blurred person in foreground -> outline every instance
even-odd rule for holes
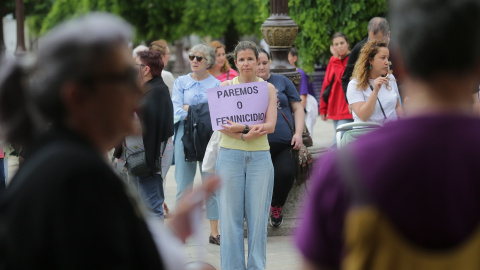
[[[142,93],[137,80],[137,70],[133,65],[126,43],[132,38],[132,27],[123,20],[108,14],[96,13],[61,24],[42,37],[39,44],[37,65],[33,65],[28,57],[3,65],[0,71],[0,123],[8,141],[24,144],[28,149],[26,161],[16,174],[0,203],[0,269],[182,269],[181,256],[175,252],[182,245],[174,235],[183,240],[192,233],[191,217],[193,209],[201,209],[201,195],[208,196],[218,185],[218,179],[209,182],[177,208],[177,215],[171,219],[168,230],[156,219],[147,219],[142,208],[136,198],[108,165],[103,155],[111,147],[132,131],[133,116]]]
[[[160,52],[162,61],[165,67],[167,66],[169,61],[171,57],[171,52],[168,46],[166,41],[162,39],[161,39],[151,43],[149,48],[150,50],[154,50]],[[163,69],[162,68],[161,76],[163,80],[167,86],[169,90],[170,96],[171,96],[175,79],[172,73]]]
[[[480,156],[480,120],[471,113],[472,95],[480,79],[480,0],[398,0],[391,2],[390,14],[397,51],[397,71],[401,72],[408,100],[405,104],[406,118],[391,123],[356,140],[349,147],[324,157],[315,169],[310,194],[306,205],[303,221],[297,231],[296,242],[304,258],[304,269],[480,269],[480,261],[478,254],[480,247],[479,223],[480,219],[480,172],[477,167]],[[471,52],[468,57],[458,57],[458,52],[452,49],[468,34],[468,42],[463,44],[465,51]]]
[[[238,76],[238,74],[235,70],[231,68],[228,60],[226,56],[226,46],[218,41],[212,41],[209,46],[214,48],[215,51],[216,61],[215,65],[208,72],[213,75],[217,79],[221,82],[232,79]]]

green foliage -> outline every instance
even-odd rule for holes
[[[185,33],[194,33],[202,37],[209,36],[216,37],[220,37],[228,31],[236,31],[241,35],[247,35],[254,34],[260,37],[261,33],[260,25],[265,21],[268,16],[268,11],[264,0],[249,0],[251,1],[239,0],[224,1],[222,0],[186,0],[184,12],[180,32]],[[229,29],[228,25],[233,25],[236,29]]]
[[[47,0],[43,1],[37,0],[25,0],[26,4],[31,6],[27,14],[29,26],[35,34],[42,34],[64,20],[92,11],[106,11],[119,15],[136,27],[137,40],[145,40],[149,41],[161,38],[172,41],[193,33],[203,37],[207,36],[220,37],[231,30],[240,35],[254,34],[260,37],[261,33],[260,26],[268,16],[268,0],[234,0],[230,1],[218,0],[156,0],[142,1],[120,0]]]
[[[299,65],[308,72],[313,72],[314,64],[319,63],[325,64],[331,56],[329,48],[331,44],[331,36],[336,32],[343,32],[349,39],[351,48],[359,41],[367,35],[367,28],[368,22],[372,17],[379,16],[385,16],[387,5],[385,0],[289,0],[290,17],[299,25],[299,32],[295,44],[299,51]]]

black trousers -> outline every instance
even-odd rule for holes
[[[274,169],[274,185],[271,206],[283,206],[293,185],[294,181],[295,173],[295,159],[291,144],[286,144],[270,142],[270,151],[273,165]]]

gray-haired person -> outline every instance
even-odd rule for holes
[[[164,256],[165,251],[158,248],[159,239],[175,239],[162,225],[146,218],[143,210],[105,160],[104,153],[133,129],[133,116],[142,93],[127,44],[132,37],[132,27],[124,21],[112,15],[97,13],[64,23],[52,30],[39,41],[37,65],[32,65],[28,58],[3,65],[0,71],[0,123],[8,141],[23,145],[26,150],[24,163],[12,180],[0,202],[0,269],[169,269],[179,261],[170,262],[172,255]],[[201,201],[186,200],[169,224],[177,237],[183,240],[193,231],[189,222],[192,210],[201,206]],[[218,181],[206,185],[201,192],[210,193]],[[169,241],[169,253],[174,242]]]
[[[190,106],[202,107],[203,109],[208,108],[207,103],[207,89],[218,87],[221,83],[207,71],[215,64],[215,54],[213,48],[199,43],[191,48],[188,55],[192,72],[186,75],[178,77],[175,81],[172,94],[172,98],[174,109],[174,120],[176,124],[175,133],[175,180],[177,184],[177,201],[181,199],[187,189],[192,186],[197,169],[199,163],[202,181],[210,174],[201,171],[203,155],[200,159],[193,159],[185,154],[194,150],[192,146],[193,140],[184,138],[185,135],[192,136],[195,134],[185,132],[185,124],[187,120],[187,115],[194,112]],[[220,245],[220,238],[218,230],[218,218],[219,220],[217,197],[214,195],[206,201],[206,218],[210,220],[210,226],[211,230],[209,238],[210,243]],[[203,141],[201,138],[209,140],[211,135],[211,131],[199,131],[197,141]],[[210,125],[210,118],[206,119],[204,118],[198,120],[201,124],[203,120],[208,125]],[[197,126],[206,126],[200,124]],[[209,115],[208,113],[203,115]]]
[[[396,0],[390,2],[390,18],[392,22],[394,47],[400,57],[396,69],[404,75],[404,88],[408,101],[404,104],[407,117],[384,126],[353,142],[350,147],[322,157],[321,167],[316,167],[302,223],[297,232],[297,244],[304,257],[304,269],[480,269],[478,254],[480,243],[480,171],[477,164],[480,158],[480,120],[471,113],[471,94],[478,85],[480,74],[480,0]],[[468,35],[468,42],[462,43],[462,49],[471,53],[466,57],[458,57],[458,51],[453,50]]]
[[[352,76],[355,65],[359,56],[361,50],[367,41],[372,40],[377,40],[386,43],[389,47],[390,39],[390,29],[388,21],[384,18],[380,17],[375,17],[370,20],[367,28],[368,36],[354,46],[349,56],[346,67],[342,76],[342,88],[344,93],[346,94],[348,86]],[[392,52],[390,57],[392,59]]]

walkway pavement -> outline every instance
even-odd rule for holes
[[[301,256],[296,249],[290,236],[275,236],[267,238],[267,269],[282,270],[289,270],[300,269],[301,263]],[[213,265],[216,269],[220,270],[220,247],[212,244],[207,243],[210,230],[208,221],[205,218],[201,226],[201,243],[197,243],[192,240],[188,240],[185,246],[185,251],[188,261],[204,261]],[[330,120],[325,122],[318,118],[314,128],[313,137],[314,144],[323,147],[329,147],[332,142],[334,134],[333,128],[333,124]],[[169,169],[166,180],[165,200],[171,210],[175,204],[176,184],[174,178],[174,166]],[[201,183],[200,172],[196,173],[195,184]],[[245,238],[245,254],[248,255],[247,246],[247,242]]]

